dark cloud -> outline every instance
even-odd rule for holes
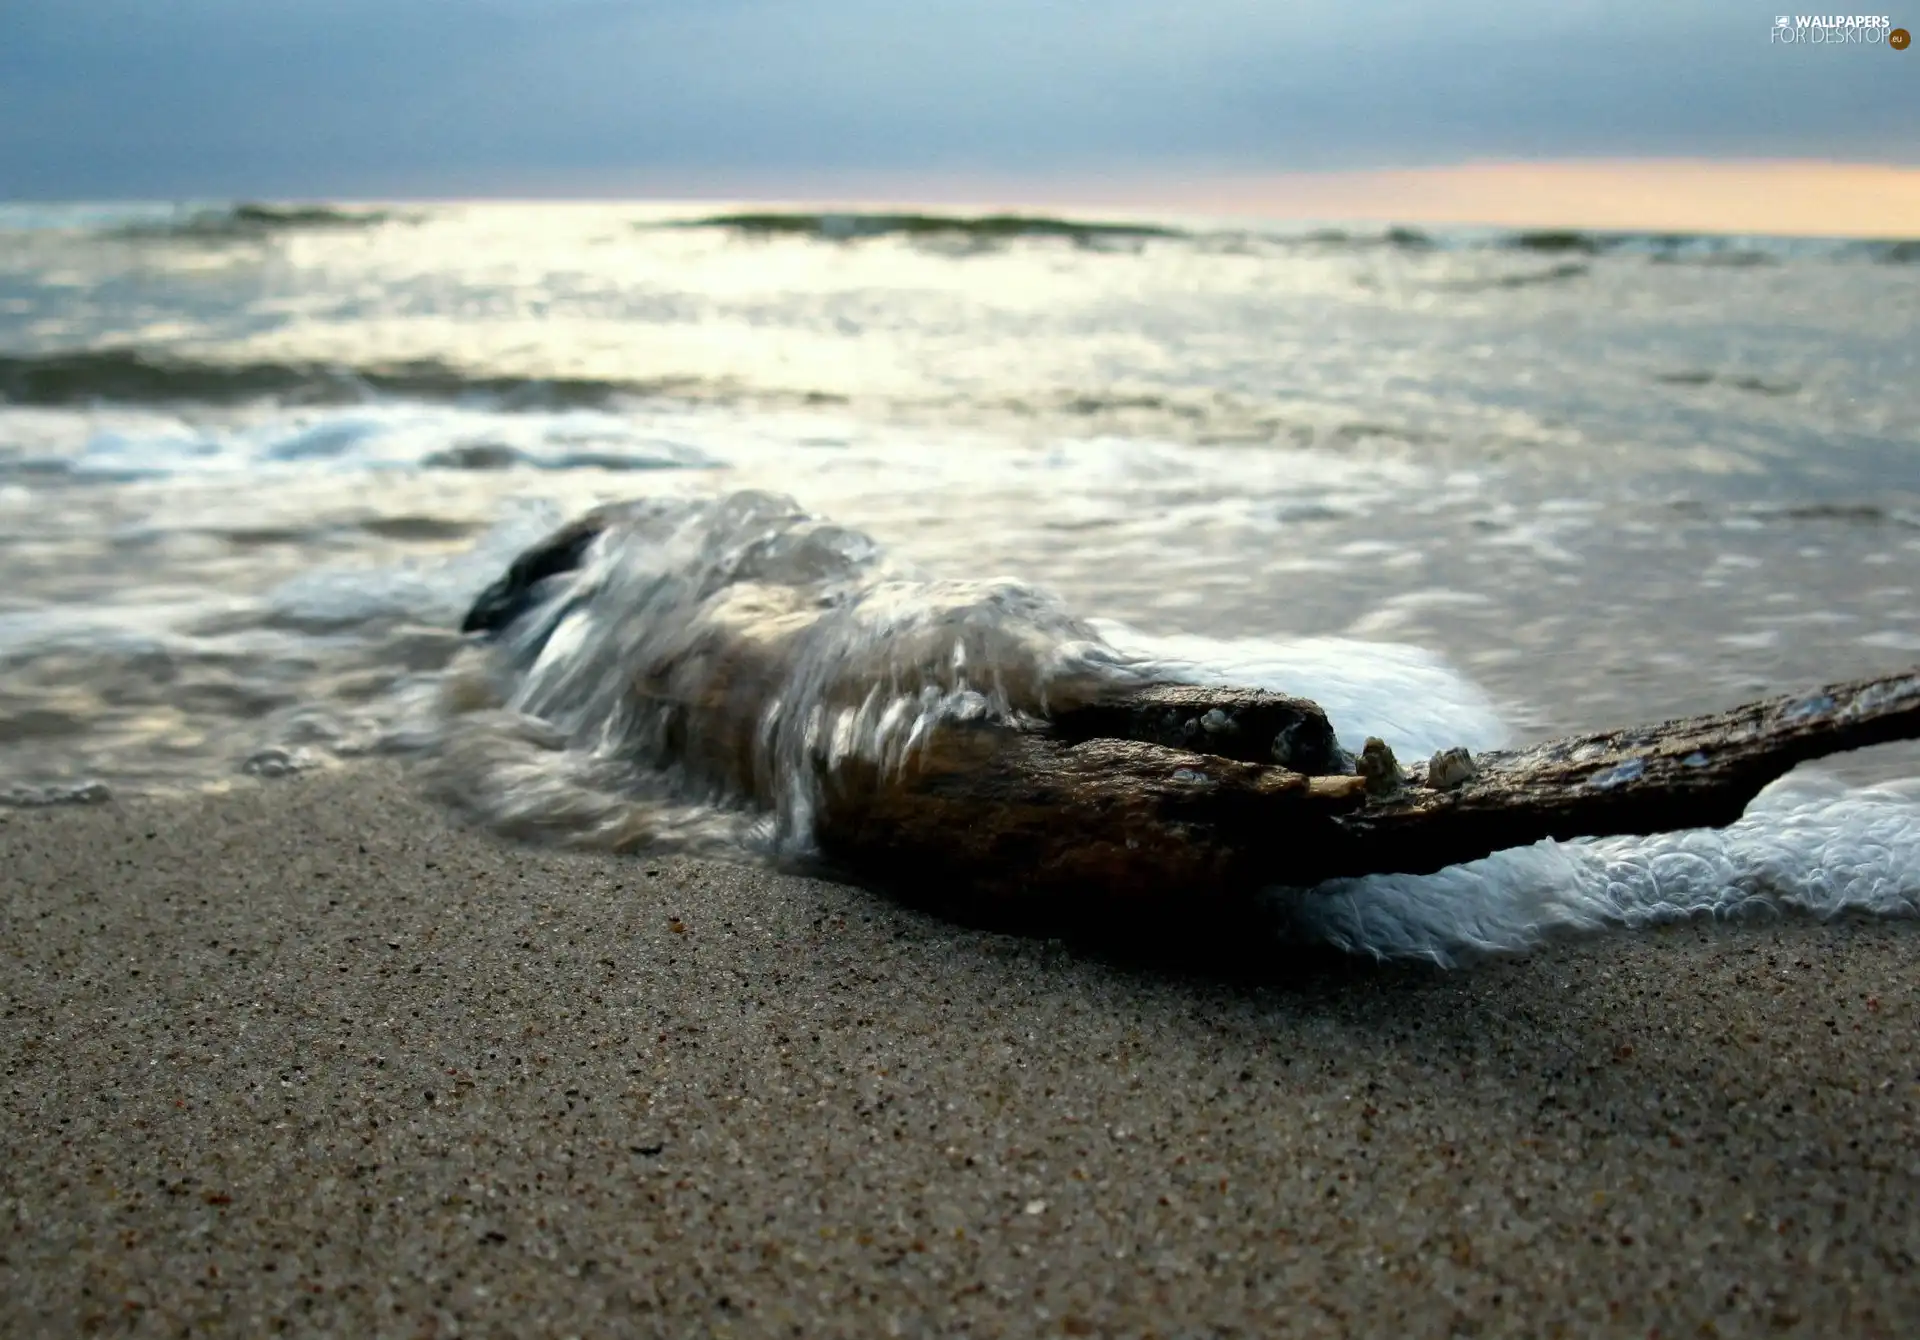
[[[171,0],[0,0],[0,195],[18,198],[563,190],[629,174],[654,180],[734,173],[1148,170],[1176,164],[1238,170],[1424,164],[1470,157],[1677,154],[1913,159],[1920,125],[1920,57],[1888,50],[1780,50],[1767,40],[1772,15],[1702,0],[1636,11],[1579,3],[1552,8],[1473,0],[1446,7],[1398,3],[1112,0],[925,0],[917,5],[856,0]]]

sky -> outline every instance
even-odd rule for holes
[[[1774,13],[1733,0],[1644,3],[1349,0],[535,0],[0,0],[0,199],[509,196],[906,194],[961,183],[1171,182],[1511,161],[1769,158],[1920,165],[1920,50],[1782,47],[1769,41]]]

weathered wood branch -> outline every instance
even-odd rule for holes
[[[1450,789],[1428,787],[1419,768],[1386,794],[1371,794],[1363,777],[1314,775],[1252,761],[1264,731],[1231,736],[1232,750],[1205,748],[1220,735],[1182,733],[1187,749],[1124,736],[1166,732],[1117,730],[1113,739],[1047,728],[1022,732],[989,726],[950,732],[895,778],[855,769],[839,777],[818,826],[821,846],[848,866],[892,880],[939,877],[995,899],[1104,894],[1121,898],[1234,892],[1278,883],[1309,885],[1334,877],[1390,872],[1424,873],[1546,838],[1649,833],[1729,824],[1763,787],[1799,763],[1833,753],[1920,735],[1920,671],[1844,684],[1654,726],[1557,740],[1524,750],[1481,754],[1473,776]],[[1155,685],[1102,710],[1104,724],[1156,723],[1165,715],[1234,714],[1253,702],[1272,715],[1271,695]]]
[[[1657,725],[1556,740],[1518,751],[1481,754],[1478,774],[1453,791],[1408,787],[1342,820],[1340,827],[1363,852],[1358,869],[1421,873],[1541,839],[1648,833],[1731,824],[1760,790],[1800,763],[1873,745],[1920,737],[1920,667],[1900,674],[1852,681]]]
[[[1480,754],[1474,775],[1450,790],[1428,787],[1419,768],[1386,795],[1371,794],[1360,776],[1310,776],[1274,765],[1143,741],[985,728],[953,734],[896,778],[847,775],[820,821],[821,845],[850,866],[895,879],[932,871],[992,898],[1103,894],[1120,897],[1223,893],[1280,883],[1310,885],[1334,877],[1390,872],[1425,873],[1547,838],[1640,834],[1729,824],[1764,786],[1804,760],[1920,735],[1920,671],[1853,682],[1654,726],[1557,740],[1525,750]],[[1131,720],[1153,720],[1162,704],[1182,712],[1233,711],[1249,695],[1156,685],[1130,698]]]

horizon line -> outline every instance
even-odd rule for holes
[[[1182,170],[1097,171],[1074,174],[899,173],[616,173],[547,190],[494,191],[465,189],[313,195],[235,195],[223,199],[374,204],[744,204],[867,210],[937,205],[998,211],[1064,208],[1248,217],[1309,223],[1354,222],[1471,227],[1887,239],[1920,237],[1920,165],[1825,160],[1676,158],[1488,159],[1448,165],[1265,173],[1210,165]],[[97,200],[71,204],[138,203]]]

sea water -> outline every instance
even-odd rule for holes
[[[1058,604],[1077,644],[1317,698],[1347,739],[1381,733],[1405,755],[1644,721],[1920,662],[1920,248],[1913,243],[1392,229],[1167,218],[1122,221],[624,205],[276,208],[192,206],[0,209],[0,787],[15,802],[223,786],[425,747],[466,647],[459,616],[520,548],[592,504],[640,496],[691,509],[756,489],[862,536],[916,582],[1012,582]],[[1920,893],[1913,750],[1894,747],[1789,776],[1725,833],[1542,846],[1420,880],[1387,879],[1274,896],[1292,931],[1362,951],[1448,958],[1574,929],[1732,910],[1908,913]],[[546,779],[608,782],[579,747],[586,692],[532,705],[563,722],[539,752]],[[764,826],[716,824],[695,798],[654,795],[697,830],[760,853]],[[588,804],[547,836],[589,844],[623,828]],[[602,800],[629,804],[660,779],[626,775]]]

